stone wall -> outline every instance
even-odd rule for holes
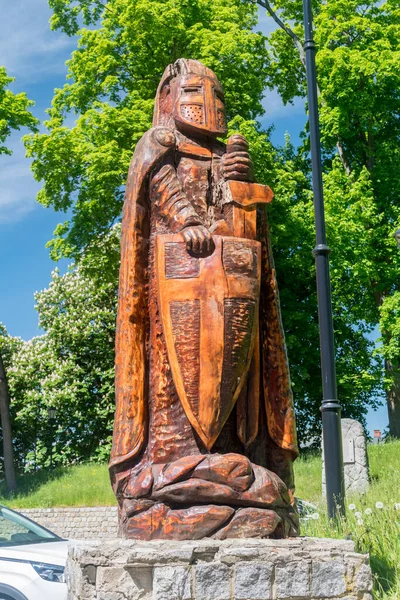
[[[353,541],[310,538],[296,538],[284,540],[239,539],[219,541],[211,539],[178,542],[162,541],[145,542],[130,540],[77,543],[70,545],[66,571],[68,588],[68,600],[295,600],[317,600],[321,599],[342,600],[371,600],[372,577],[368,556],[355,553]]]
[[[83,508],[59,508],[37,509],[27,509],[19,511],[24,515],[42,525],[61,537],[71,539],[78,539],[80,540],[106,538],[116,538],[118,533],[118,524],[117,507],[87,507]]]

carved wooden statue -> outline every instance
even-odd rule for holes
[[[281,537],[298,535],[298,517],[294,503],[292,463],[297,454],[294,413],[265,208],[274,196],[269,188],[254,183],[247,142],[241,135],[232,136],[226,146],[216,139],[226,134],[223,90],[214,73],[197,61],[181,59],[166,69],[157,92],[153,126],[137,145],[129,172],[123,217],[116,355],[116,408],[114,438],[110,468],[113,487],[119,502],[121,533],[126,537],[144,539],[183,539],[247,537]]]

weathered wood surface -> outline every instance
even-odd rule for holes
[[[116,355],[116,413],[110,473],[120,508],[120,530],[124,536],[145,539],[186,539],[298,535],[298,518],[294,504],[292,463],[297,454],[293,406],[265,208],[274,196],[270,188],[255,183],[246,140],[240,135],[231,136],[226,147],[216,139],[226,133],[223,91],[215,75],[199,62],[182,60],[166,68],[156,96],[154,126],[137,145],[129,172],[123,217]]]
[[[212,448],[234,406],[244,384],[253,352],[258,329],[260,278],[260,243],[255,241],[235,241],[230,237],[213,236],[214,250],[209,256],[194,259],[186,250],[184,240],[178,235],[158,235],[156,242],[156,273],[158,285],[158,302],[169,361],[175,387],[188,419],[208,450]],[[171,265],[170,254],[175,258]]]

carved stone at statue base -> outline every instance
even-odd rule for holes
[[[327,599],[336,600],[371,600],[372,575],[367,555],[355,554],[353,541],[313,538],[298,538],[287,540],[205,540],[180,542],[162,541],[147,542],[130,540],[113,540],[75,544],[71,546],[67,564],[68,600],[290,600],[294,599],[311,600]]]

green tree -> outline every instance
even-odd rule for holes
[[[21,458],[21,448],[20,443],[21,433],[16,422],[17,410],[18,404],[15,400],[14,391],[10,385],[10,378],[12,381],[12,371],[19,352],[23,345],[23,339],[9,335],[4,325],[0,322],[0,353],[5,374],[6,390],[6,399],[9,424],[6,425],[6,428],[2,427],[1,434],[4,445],[4,434],[7,435],[7,427],[11,427],[11,422],[13,426],[10,436],[12,440],[12,450],[13,462],[19,465]],[[8,456],[7,460],[10,460]]]
[[[28,127],[34,131],[38,122],[28,109],[33,104],[24,93],[15,94],[7,87],[13,82],[13,78],[7,76],[6,69],[0,66],[0,155],[5,154],[12,154],[5,144],[7,139],[13,130],[18,130],[22,127]],[[10,412],[10,401],[7,381],[6,364],[6,359],[3,360],[2,351],[0,347],[0,419],[2,431],[2,438],[4,462],[4,473],[9,491],[16,488],[16,479],[14,466],[12,432]],[[1,329],[0,336],[4,338],[6,334],[5,330]]]
[[[314,236],[310,184],[310,166],[302,151],[296,153],[289,143],[281,150],[274,149],[269,140],[269,132],[262,132],[253,121],[262,114],[261,101],[265,85],[277,86],[285,101],[290,101],[301,84],[304,93],[304,77],[298,57],[292,50],[292,39],[284,32],[278,40],[287,54],[281,61],[273,34],[269,50],[263,35],[253,32],[257,17],[256,4],[239,0],[110,0],[106,3],[86,0],[50,0],[54,13],[51,26],[79,36],[78,47],[69,62],[69,82],[60,90],[56,90],[49,116],[46,133],[30,136],[26,141],[28,152],[34,159],[33,166],[35,177],[44,183],[38,198],[41,203],[61,211],[71,210],[72,218],[58,226],[50,245],[53,258],[70,255],[79,262],[81,254],[102,257],[103,266],[99,281],[115,282],[115,270],[118,259],[113,253],[109,261],[103,254],[101,240],[120,217],[124,187],[129,163],[136,142],[151,125],[151,115],[156,87],[166,65],[182,55],[202,60],[217,72],[226,91],[229,118],[239,115],[231,124],[232,131],[239,129],[249,138],[259,180],[272,186],[275,192],[275,200],[270,211],[273,240],[298,418],[300,438],[318,436],[320,429],[319,407],[321,396],[314,264],[311,254]],[[359,311],[353,314],[354,293],[349,304],[346,294],[340,293],[335,306],[339,388],[346,415],[362,419],[366,409],[366,402],[373,403],[372,395],[379,383],[379,367],[372,358],[371,345],[366,336],[369,325]],[[75,125],[69,128],[64,124],[68,113],[78,116]],[[354,197],[358,179],[346,191],[348,202]],[[326,162],[327,177],[333,160],[332,151]],[[341,289],[341,270],[338,262],[337,289]],[[78,29],[81,22],[89,28]]]
[[[116,276],[111,283],[94,276],[94,263],[84,256],[79,267],[72,267],[63,276],[55,269],[49,287],[35,295],[40,325],[46,333],[27,342],[18,341],[17,351],[13,354],[8,372],[14,422],[18,461],[21,469],[28,470],[49,465],[50,432],[47,413],[49,406],[57,409],[53,460],[55,464],[69,464],[86,460],[106,460],[110,450],[114,406],[114,347],[117,292]],[[106,241],[109,249],[118,251],[119,242],[118,227],[112,230]],[[100,272],[105,265],[98,261],[96,267]]]
[[[396,420],[398,405],[398,398],[400,395],[400,291],[395,291],[392,295],[385,297],[380,307],[380,326],[382,334],[380,340],[382,343],[381,352],[385,360],[386,370],[385,386],[387,390],[387,398],[389,417],[392,422]]]
[[[319,335],[316,290],[315,263],[311,251],[315,244],[315,231],[310,176],[310,165],[303,152],[295,151],[288,138],[284,149],[274,149],[265,133],[261,132],[256,125],[236,118],[231,124],[232,131],[237,128],[248,138],[258,181],[271,185],[276,195],[269,208],[272,242],[279,286],[280,296],[296,409],[298,431],[300,440],[319,439],[321,428],[320,408],[322,395],[319,349]],[[365,414],[368,406],[377,407],[376,398],[381,391],[382,367],[378,356],[374,356],[374,345],[370,338],[371,326],[364,322],[361,309],[357,312],[358,308],[357,298],[351,292],[351,280],[347,285],[347,289],[342,289],[341,271],[349,265],[338,264],[339,272],[333,264],[332,277],[333,281],[338,391],[343,407],[343,416],[365,421]],[[371,196],[368,185],[348,182],[347,190],[325,180],[327,202],[329,209],[328,228],[331,233],[330,242],[334,248],[338,242],[331,235],[344,240],[352,240],[354,227],[362,230],[359,221],[352,213],[363,213]],[[347,211],[341,212],[336,204],[341,204],[344,192],[346,196],[343,204],[348,206]],[[343,169],[339,166],[339,174],[343,177]]]
[[[11,491],[15,489],[17,485],[16,480],[16,472],[14,462],[14,450],[12,426],[12,420],[10,408],[10,398],[7,374],[8,367],[11,363],[12,357],[15,351],[15,340],[8,335],[6,329],[2,323],[0,323],[0,405],[1,439],[3,450],[3,462],[2,469],[8,490]]]
[[[29,109],[35,102],[29,100],[25,93],[21,93],[15,94],[9,89],[9,85],[15,80],[7,75],[5,67],[0,67],[0,154],[12,154],[5,144],[7,139],[13,130],[18,130],[22,127],[27,127],[32,130],[36,130],[38,121],[32,114]]]
[[[383,334],[383,353],[386,363],[386,381],[392,381],[387,391],[391,435],[400,436],[400,384],[398,368],[394,368],[385,347],[390,341],[390,331],[385,329],[385,322],[380,320],[380,309],[397,289],[400,257],[393,241],[393,233],[400,223],[399,186],[400,98],[399,94],[400,22],[398,3],[394,1],[329,0],[323,3],[318,0],[314,3],[318,76],[325,191],[329,242],[334,250],[331,260],[331,269],[337,336],[339,349],[343,316],[350,327],[367,334],[379,323]],[[259,0],[280,27],[269,36],[270,52],[269,86],[277,89],[285,103],[290,102],[297,96],[307,96],[303,57],[298,43],[303,37],[301,1],[280,0],[273,5],[266,0]],[[304,141],[304,149],[308,150],[307,136]]]
[[[32,136],[27,139],[28,154],[34,158],[33,167],[35,178],[44,184],[38,196],[39,203],[64,211],[72,209],[72,218],[57,227],[51,246],[52,256],[57,259],[62,256],[78,257],[81,249],[96,241],[120,216],[128,167],[136,143],[151,124],[154,99],[158,83],[166,66],[182,56],[201,60],[216,71],[224,84],[230,116],[237,113],[246,118],[253,118],[262,113],[261,102],[267,74],[267,53],[263,36],[252,31],[257,21],[257,8],[238,0],[110,0],[103,6],[97,2],[71,2],[67,0],[51,0],[50,5],[54,11],[52,25],[70,34],[77,33],[80,17],[92,28],[79,30],[78,48],[68,63],[68,82],[62,89],[56,90],[46,125],[49,132]],[[74,126],[70,128],[63,123],[68,112],[78,116]]]

